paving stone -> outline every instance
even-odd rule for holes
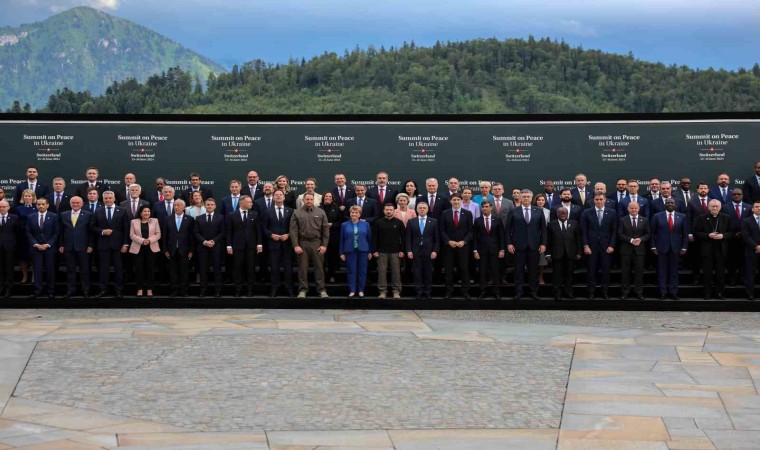
[[[632,441],[636,440],[653,441],[664,441],[670,439],[664,423],[660,417],[610,416],[564,414],[559,436],[560,440],[567,439],[591,439]]]
[[[559,441],[557,450],[668,450],[668,445],[664,442],[640,441],[605,440],[581,439],[564,439]]]
[[[723,430],[705,430],[708,436],[718,449],[734,450],[732,449],[741,450],[754,449],[758,448],[758,443],[760,443],[760,431]]]
[[[272,446],[297,445],[330,446],[376,447],[394,447],[390,439],[387,432],[382,430],[369,430],[365,431],[361,430],[337,430],[335,431],[267,431],[268,442]]]
[[[528,430],[522,429],[506,430],[502,429],[490,430],[481,429],[459,430],[454,429],[450,430],[388,430],[396,450],[495,450],[514,449],[537,450],[552,450],[556,447],[557,430]]]
[[[665,424],[669,431],[676,430],[681,430],[696,429],[696,424],[693,418],[670,417],[663,417]]]
[[[760,414],[733,413],[729,412],[730,417],[735,429],[740,430],[749,430],[760,431]]]

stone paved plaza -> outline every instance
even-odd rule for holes
[[[0,310],[0,448],[55,449],[356,449],[443,450],[476,449],[760,449],[760,313],[542,311],[196,310]]]

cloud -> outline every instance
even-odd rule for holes
[[[11,3],[22,7],[33,8],[44,8],[51,12],[56,13],[78,6],[87,6],[98,9],[105,10],[115,10],[119,8],[120,4],[120,0],[55,0],[51,1],[35,0],[11,0]]]
[[[598,33],[593,27],[585,25],[579,21],[574,19],[568,20],[560,20],[557,26],[557,30],[563,34],[568,36],[587,37],[593,38],[598,37]]]

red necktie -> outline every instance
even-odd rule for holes
[[[703,212],[707,212],[707,208],[705,199],[701,199],[701,203],[703,211]]]
[[[489,234],[490,234],[490,217],[486,217],[485,219],[485,223],[486,233]]]
[[[668,222],[669,230],[672,231],[674,227],[673,214],[672,216],[672,213],[668,215]]]
[[[159,197],[158,197],[160,202],[163,202],[164,200],[164,196],[160,193],[159,192]]]
[[[735,204],[735,209],[737,217],[737,218],[741,219],[741,212],[738,204]]]
[[[454,223],[455,227],[458,227],[459,219],[459,212],[455,210],[454,213]]]
[[[339,191],[341,203],[342,205],[344,202],[344,192],[342,188],[338,190]]]
[[[379,192],[379,196],[380,204],[383,205],[384,203],[384,188],[380,188]]]

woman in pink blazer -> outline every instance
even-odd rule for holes
[[[155,255],[160,252],[159,240],[161,239],[161,234],[159,221],[155,218],[151,218],[151,211],[149,206],[145,205],[140,208],[138,212],[138,218],[131,221],[130,226],[130,237],[131,241],[129,252],[135,255],[136,286],[138,288],[136,296],[141,298],[145,287],[147,297],[153,297],[153,292],[155,265]]]

